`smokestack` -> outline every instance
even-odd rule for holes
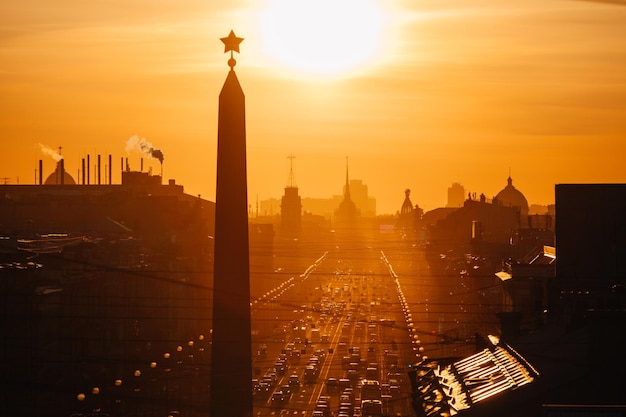
[[[141,158],[140,168],[140,172],[143,172],[143,158]]]
[[[41,185],[43,184],[42,177],[43,162],[40,158],[39,163],[39,185]]]
[[[87,179],[87,183],[89,186],[90,182],[90,156],[88,153],[87,158],[87,176],[86,174]]]
[[[64,183],[64,175],[65,171],[64,166],[64,159],[60,159],[59,162],[59,167],[58,174],[60,177],[58,182],[57,180],[57,184],[59,184],[63,185]]]
[[[121,166],[121,172],[125,171],[124,170],[124,159],[123,157],[119,158],[121,159],[121,163],[120,168]]]
[[[82,158],[82,184],[85,185],[85,158]]]
[[[109,154],[109,170],[108,175],[109,173],[108,184],[111,185],[112,183],[112,156],[113,155]]]
[[[97,184],[100,185],[101,183],[101,156],[99,153],[97,156]]]

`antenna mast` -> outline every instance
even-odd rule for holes
[[[295,177],[293,170],[293,159],[295,159],[294,155],[290,154],[287,158],[290,159],[290,170],[289,174],[287,187],[290,188],[296,188]]]

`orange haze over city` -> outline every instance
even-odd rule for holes
[[[445,0],[187,1],[116,0],[108,2],[92,2],[27,0],[0,4],[0,141],[0,175],[7,184],[35,184],[39,160],[43,160],[44,178],[54,170],[55,162],[44,150],[61,150],[67,171],[77,179],[82,158],[113,155],[112,183],[120,183],[120,158],[128,158],[131,168],[138,170],[142,154],[137,147],[127,147],[130,138],[143,139],[164,153],[163,167],[157,159],[144,158],[145,168],[183,185],[186,193],[215,200],[218,96],[229,69],[222,41],[232,29],[242,39],[235,69],[246,96],[248,203],[282,196],[289,177],[290,155],[300,196],[325,198],[342,193],[348,157],[350,179],[361,179],[377,202],[377,214],[394,214],[400,209],[406,188],[411,189],[411,201],[426,210],[446,206],[448,186],[460,182],[466,191],[493,197],[505,186],[509,173],[530,204],[553,204],[556,183],[626,183],[626,2],[557,0]]]

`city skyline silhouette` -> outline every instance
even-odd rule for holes
[[[346,1],[334,14],[351,13],[363,20],[376,19],[376,31],[358,41],[352,36],[365,29],[346,25],[338,29],[330,19],[314,45],[307,44],[309,26],[265,28],[271,21],[290,23],[279,14],[292,10],[275,1],[267,10],[246,5],[164,5],[149,11],[131,3],[127,10],[65,7],[25,14],[17,5],[2,13],[8,37],[3,52],[8,68],[1,82],[5,97],[0,125],[3,136],[0,175],[10,184],[34,184],[37,159],[47,160],[38,144],[54,149],[63,145],[68,172],[75,176],[84,157],[98,154],[134,158],[133,169],[137,169],[139,152],[125,153],[129,137],[143,138],[165,154],[164,181],[174,179],[190,193],[214,200],[214,183],[202,167],[215,164],[216,104],[206,98],[217,95],[221,74],[220,51],[210,51],[205,45],[235,27],[250,42],[240,70],[249,80],[249,197],[262,200],[279,196],[289,165],[286,154],[297,155],[298,186],[311,198],[324,197],[337,188],[346,155],[350,156],[354,178],[362,179],[379,202],[379,213],[394,214],[403,190],[408,187],[426,210],[446,205],[446,187],[456,182],[477,193],[497,193],[511,168],[516,184],[533,204],[553,204],[555,183],[620,183],[626,180],[620,167],[623,145],[624,60],[622,50],[624,8],[608,3],[579,1],[514,3],[474,0],[462,3],[363,5],[362,10]],[[349,69],[320,74],[300,69],[278,59],[280,55],[323,60],[325,50],[332,61],[350,55],[370,41],[374,48]],[[308,14],[323,22],[324,1]],[[160,173],[159,161],[145,158],[146,167]],[[286,43],[303,39],[299,50]],[[121,181],[114,161],[113,182]],[[580,23],[590,15],[593,23]]]
[[[626,173],[623,169],[626,100],[625,9],[620,1],[499,2],[483,0],[383,4],[374,0],[271,0],[259,6],[244,2],[234,5],[161,3],[149,9],[135,0],[124,6],[74,5],[62,0],[58,7],[33,11],[20,5],[0,7],[6,27],[0,53],[8,58],[0,88],[3,92],[0,219],[0,295],[3,300],[2,360],[9,383],[0,414],[84,417],[167,417],[300,415],[306,417],[468,416],[543,415],[570,407],[599,411],[623,409],[620,391],[626,294],[618,263],[626,254],[623,236]],[[206,39],[224,42],[223,55],[207,48]],[[245,37],[246,54],[234,56]]]

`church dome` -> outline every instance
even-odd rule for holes
[[[529,206],[527,200],[523,194],[512,185],[512,180],[510,176],[507,181],[507,186],[498,193],[495,198],[501,205],[511,207],[519,207],[522,214],[528,214]]]
[[[64,168],[63,160],[60,160],[57,164],[55,171],[48,176],[44,183],[46,185],[75,185],[76,183],[72,176],[69,174],[67,172]]]

